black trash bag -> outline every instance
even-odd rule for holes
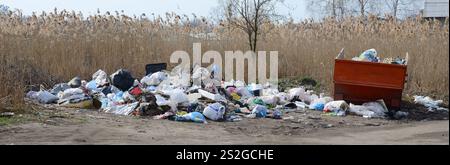
[[[157,72],[162,71],[167,69],[167,64],[165,63],[157,63],[155,64],[147,64],[145,67],[146,71],[146,75],[150,75]]]
[[[154,116],[158,115],[163,114],[166,112],[164,109],[158,107],[158,106],[156,103],[156,98],[153,94],[149,93],[144,93],[141,97],[140,102],[141,100],[141,103],[138,109],[138,115],[141,116]]]
[[[112,93],[111,88],[111,86],[105,86],[101,88],[103,90],[101,90],[104,95],[109,95],[107,94]]]
[[[134,82],[135,79],[132,76],[130,72],[124,69],[121,69],[117,71],[110,76],[111,77],[112,85],[113,85],[122,91],[127,91],[133,86]]]

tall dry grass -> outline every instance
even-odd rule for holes
[[[170,54],[178,49],[192,52],[192,42],[202,42],[202,51],[215,50],[221,52],[228,50],[248,50],[246,35],[221,25],[215,25],[202,18],[183,16],[168,12],[164,17],[148,16],[131,17],[118,13],[99,14],[85,17],[79,12],[56,11],[26,17],[16,11],[0,16],[0,106],[5,107],[21,105],[25,91],[40,84],[50,87],[56,83],[68,80],[75,76],[80,76],[85,79],[89,79],[92,73],[99,69],[103,69],[110,73],[120,68],[130,69],[136,78],[143,76],[145,63],[168,62]],[[288,22],[281,24],[271,24],[264,27],[266,31],[259,42],[258,49],[269,51],[274,50],[279,51],[279,74],[284,77],[295,76],[308,76],[320,81],[325,90],[331,92],[332,86],[333,59],[341,48],[345,48],[347,57],[354,56],[369,48],[377,49],[381,57],[392,57],[403,56],[409,51],[410,59],[408,69],[409,76],[405,94],[424,94],[448,101],[449,93],[448,63],[449,59],[449,24],[415,18],[399,21],[391,19],[381,21],[371,16],[367,20],[351,17],[338,21],[329,18],[321,21],[306,20],[299,23]],[[213,38],[192,37],[193,34],[200,34],[209,32],[216,34]]]

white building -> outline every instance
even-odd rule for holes
[[[431,18],[444,19],[447,17],[449,17],[449,0],[425,0],[424,4],[423,15],[424,18]]]

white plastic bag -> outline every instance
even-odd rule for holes
[[[217,121],[216,120],[224,119],[223,118],[225,112],[225,108],[222,104],[218,103],[213,103],[215,104],[211,104],[206,107],[203,112],[203,115],[209,119]]]
[[[59,100],[60,99],[65,99],[74,95],[84,95],[84,93],[82,89],[78,88],[72,88],[65,90],[62,92],[58,93]]]
[[[333,101],[326,104],[325,105],[324,110],[335,112],[340,111],[338,110],[347,111],[349,107],[349,106],[345,101],[341,100],[342,101]]]
[[[194,103],[198,102],[198,98],[199,99],[203,96],[201,94],[197,93],[193,93],[186,96],[188,97],[190,103]]]
[[[226,101],[226,99],[219,94],[213,94],[207,91],[200,89],[198,91],[202,96],[203,97],[207,98],[211,100],[218,101]]]
[[[139,103],[140,102],[134,102],[134,103],[122,105],[111,105],[105,108],[104,110],[106,113],[110,113],[120,115],[130,115],[137,107]]]
[[[26,95],[26,97],[32,99],[33,100],[37,100],[38,97],[37,96],[38,92],[34,91],[29,91]]]
[[[291,100],[295,98],[293,97],[298,97],[303,94],[305,93],[305,89],[301,88],[292,88],[294,89],[290,89],[289,92],[289,100]]]
[[[350,112],[357,115],[362,116],[366,118],[384,118],[386,114],[387,110],[383,104],[382,106],[382,102],[378,101],[380,102],[375,102],[365,103],[362,105],[358,105],[350,104],[349,111]]]
[[[252,95],[248,90],[246,87],[237,87],[237,89],[236,89],[238,94],[240,95],[242,99],[246,99],[252,97]]]
[[[365,118],[369,118],[376,117],[375,113],[369,110],[367,107],[359,105],[350,104],[349,108],[349,112],[354,114],[356,115],[363,116]]]
[[[181,104],[179,103],[189,102],[189,98],[187,96],[184,92],[183,90],[179,89],[175,89],[173,90],[168,92],[168,93],[170,97],[170,101],[175,104]]]
[[[140,82],[143,84],[150,86],[156,86],[158,85],[163,81],[167,79],[167,75],[163,72],[158,72],[154,73],[150,75],[148,75],[142,78]]]
[[[108,81],[107,79],[108,77],[107,73],[102,70],[99,70],[92,75],[92,80],[94,80],[96,84],[101,86],[109,82]]]
[[[258,97],[262,100],[263,100],[264,103],[272,105],[277,105],[278,101],[279,103],[279,99],[278,97],[274,95],[269,95],[271,96],[264,96]]]
[[[444,102],[441,100],[435,100],[427,96],[428,97],[422,96],[414,96],[414,101],[416,104],[420,104],[425,106],[430,110],[428,111],[432,111],[436,109],[439,110],[444,110],[449,111],[447,110],[449,109],[445,108],[439,106]]]
[[[169,105],[168,101],[163,97],[162,96],[157,94],[156,96],[155,94],[156,100],[156,104],[159,106]]]
[[[210,74],[210,71],[209,73],[208,69],[201,67],[197,65],[196,65],[193,71],[192,78],[194,86],[195,85],[200,86],[202,81],[203,81],[209,78]]]
[[[49,92],[45,91],[39,91],[36,95],[37,99],[39,102],[44,104],[48,104],[56,102],[59,98],[58,97],[54,95]]]
[[[286,93],[282,92],[279,93],[275,95],[277,96],[279,100],[279,104],[283,104],[282,105],[289,103],[287,102],[290,102],[290,100],[288,100],[288,95]]]
[[[377,117],[381,117],[381,118],[385,116],[385,115],[388,111],[387,107],[386,106],[385,104],[384,106],[384,102],[380,100],[381,101],[375,102],[364,103],[362,106],[364,106],[371,111],[374,112],[376,118]]]

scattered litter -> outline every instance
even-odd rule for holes
[[[0,114],[1,117],[13,117],[15,114],[12,112],[4,112]]]
[[[427,107],[429,111],[433,111],[438,110],[448,111],[448,108],[446,108],[439,106],[444,102],[441,100],[435,100],[430,97],[420,96],[414,96],[414,101],[416,104],[420,104],[425,106]]]

